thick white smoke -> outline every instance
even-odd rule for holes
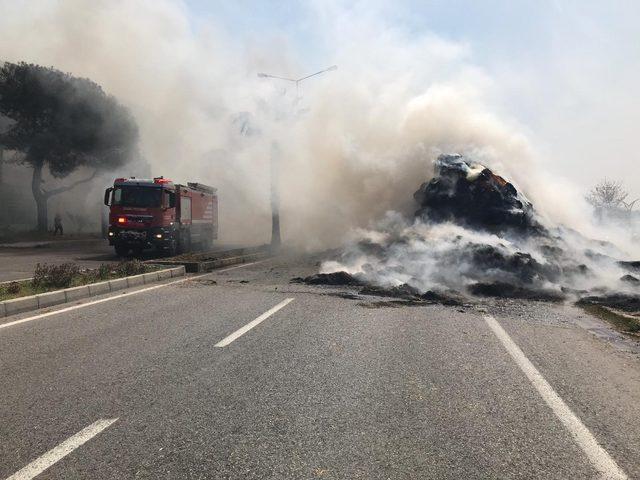
[[[257,78],[260,71],[295,77],[309,67],[296,56],[288,38],[275,35],[246,45],[226,33],[234,28],[212,20],[196,24],[183,2],[168,0],[45,0],[31,3],[0,0],[0,59],[44,64],[93,79],[130,108],[141,126],[141,152],[152,167],[152,173],[183,181],[200,181],[219,187],[222,239],[241,242],[269,240],[269,166],[273,155],[278,165],[282,207],[283,235],[286,241],[310,248],[339,244],[353,227],[364,227],[390,210],[407,213],[412,211],[412,192],[432,174],[431,162],[440,153],[453,151],[471,155],[506,176],[527,193],[542,214],[569,224],[588,225],[588,213],[580,192],[536,170],[536,153],[516,123],[500,119],[487,95],[493,80],[472,62],[469,46],[430,35],[410,36],[387,25],[381,16],[338,7],[322,2],[314,7],[329,57],[327,64],[338,63],[339,69],[303,84],[303,98],[298,101],[289,85]],[[113,177],[129,173],[118,170]]]
[[[408,285],[420,291],[475,293],[474,286],[484,285],[500,290],[500,295],[509,296],[524,295],[517,290],[543,298],[568,298],[610,292],[636,294],[638,285],[629,273],[637,274],[637,270],[618,264],[617,260],[628,259],[627,254],[612,244],[593,241],[573,231],[560,228],[551,230],[551,237],[513,237],[478,231],[448,222],[434,224],[417,219],[410,219],[395,212],[388,212],[384,217],[367,228],[353,230],[337,259],[324,261],[321,265],[320,274],[346,272],[367,283],[387,288]]]

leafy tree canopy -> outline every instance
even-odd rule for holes
[[[36,168],[41,168],[46,163],[54,177],[64,177],[79,167],[86,166],[97,170],[117,167],[127,162],[135,151],[138,138],[138,128],[131,114],[111,96],[106,94],[99,85],[87,79],[74,77],[53,68],[24,63],[6,63],[0,66],[0,114],[14,121],[4,132],[0,131],[0,143],[8,149],[25,153],[25,162]]]

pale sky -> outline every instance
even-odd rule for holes
[[[287,38],[298,61],[309,71],[334,63],[328,35],[334,13],[349,11],[352,19],[361,16],[377,17],[383,27],[411,38],[432,35],[466,48],[469,63],[478,67],[492,80],[495,105],[505,117],[515,120],[530,137],[550,170],[585,186],[604,176],[621,180],[636,194],[640,194],[636,138],[640,117],[640,95],[638,91],[640,76],[640,1],[595,1],[561,0],[517,1],[506,0],[370,1],[366,2],[316,1],[311,2],[188,0],[185,5],[192,16],[195,29],[210,22],[223,27],[228,35],[240,44],[280,38]]]

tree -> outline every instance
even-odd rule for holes
[[[3,177],[4,179],[3,170],[5,161],[4,148],[3,144],[0,141],[0,201],[2,201],[3,187],[2,188],[3,182]],[[0,135],[8,129],[11,122],[9,119],[0,115]]]
[[[627,202],[628,194],[621,183],[604,179],[593,187],[586,196],[587,201],[594,207],[598,209],[609,210],[632,210],[635,204],[638,200]]]
[[[48,217],[47,203],[49,198],[93,179],[98,171],[115,168],[127,162],[135,152],[138,139],[138,129],[135,121],[127,109],[119,104],[114,97],[107,95],[100,86],[88,79],[76,78],[53,68],[24,63],[15,64],[7,62],[0,66],[0,114],[14,121],[4,133],[0,132],[0,145],[23,154],[23,163],[33,168],[31,188],[37,207],[37,226],[39,231],[47,231]],[[94,171],[90,176],[69,185],[46,190],[43,179],[45,165],[54,178],[62,178],[84,166]]]

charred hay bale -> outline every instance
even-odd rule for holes
[[[492,245],[468,242],[440,259],[439,263],[440,269],[446,269],[453,265],[460,265],[466,277],[471,279],[480,280],[488,279],[492,281],[508,283],[514,283],[518,285],[529,285],[545,281],[556,282],[560,278],[562,271],[558,265],[551,263],[539,263],[531,254],[517,251],[513,252],[501,245],[496,246]]]
[[[628,271],[633,272],[640,273],[640,261],[619,261],[615,263],[620,267]]]
[[[623,282],[628,283],[633,285],[637,285],[640,284],[640,279],[634,276],[628,274],[623,276],[619,279]]]
[[[536,220],[537,216],[532,205],[513,185],[484,166],[466,159],[460,155],[439,155],[435,165],[435,177],[422,185],[413,197],[420,206],[415,215],[427,221],[438,222],[450,221],[474,228],[495,232],[502,232],[512,230],[520,234],[531,235],[547,235],[546,229]]]

